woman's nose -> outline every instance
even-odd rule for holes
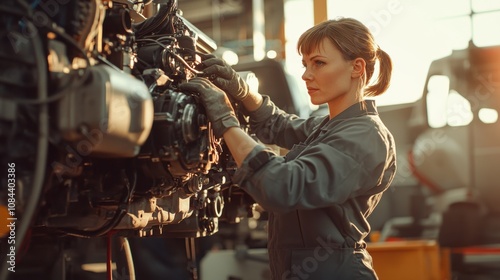
[[[303,73],[301,77],[304,81],[310,80],[311,78],[311,73],[306,69],[308,68],[306,68]]]

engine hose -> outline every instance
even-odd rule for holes
[[[141,38],[149,34],[154,31],[159,27],[168,19],[170,14],[171,8],[171,4],[166,6],[162,6],[156,15],[136,25],[135,26],[135,35],[137,38]]]
[[[115,213],[115,214],[111,220],[99,229],[91,231],[79,230],[67,228],[61,230],[64,234],[77,237],[83,238],[87,238],[98,237],[104,235],[110,231],[115,227],[116,227],[121,220],[126,214],[127,212],[126,208],[120,207]]]
[[[46,164],[48,148],[49,125],[48,120],[48,108],[47,104],[39,104],[39,127],[37,149],[36,159],[33,178],[33,185],[31,189],[30,197],[26,204],[27,205],[22,218],[17,232],[15,241],[16,247],[16,254],[19,254],[23,240],[30,225],[39,201],[43,186]],[[37,86],[38,88],[38,99],[44,100],[48,97],[47,86],[47,68],[43,45],[39,36],[32,36],[32,40],[31,40],[36,61],[36,67],[38,74]],[[0,272],[0,279],[6,279],[7,266],[5,261]],[[32,30],[36,30],[35,26],[31,21],[26,21],[27,27]]]
[[[132,280],[136,280],[134,264],[133,260],[132,253],[128,239],[125,237],[119,237],[120,247],[124,250],[126,265],[128,270],[127,279]],[[106,241],[107,245],[106,270],[107,268],[107,280],[113,280],[112,256],[112,233],[108,233]]]
[[[440,194],[444,192],[443,189],[442,189],[431,180],[418,171],[417,167],[415,163],[413,152],[411,149],[408,153],[408,161],[411,173],[416,178],[418,182],[430,189],[434,194]]]
[[[125,237],[119,237],[120,242],[122,247],[124,251],[127,267],[129,280],[134,280],[136,279],[135,274],[135,270],[134,266],[133,257],[129,242],[127,238]]]
[[[132,185],[126,182],[127,190],[118,207],[112,219],[99,229],[91,231],[80,230],[68,228],[60,229],[60,231],[67,235],[84,238],[89,238],[102,236],[110,232],[113,228],[117,226],[122,219],[127,213],[127,205],[131,202],[132,194],[135,190],[136,185],[137,181],[137,174],[133,172],[133,178]]]

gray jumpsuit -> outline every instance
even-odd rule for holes
[[[275,144],[290,151],[283,157],[275,155],[262,146],[257,146],[246,158],[232,179],[269,213],[269,234],[268,245],[270,264],[273,279],[378,279],[372,267],[372,260],[366,249],[365,239],[371,230],[367,219],[380,200],[383,192],[388,188],[394,177],[396,169],[396,153],[394,139],[379,117],[374,100],[367,100],[353,105],[332,119],[327,116],[301,119],[294,115],[285,113],[274,105],[268,97],[264,95],[264,104],[250,115],[251,129],[264,144]]]

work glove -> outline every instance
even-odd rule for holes
[[[235,70],[223,60],[212,55],[210,56],[206,56],[204,60],[196,67],[202,71],[204,76],[209,78],[213,83],[232,97],[237,101],[240,101],[247,97],[249,93],[249,87],[247,83],[238,75]]]
[[[232,127],[239,127],[240,125],[229,100],[226,94],[209,80],[205,78],[196,77],[190,80],[189,82],[179,85],[179,90],[186,92],[198,93],[202,103],[206,110],[207,116],[212,124],[212,128],[216,137],[221,138],[226,130]]]

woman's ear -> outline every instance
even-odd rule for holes
[[[352,64],[353,68],[351,75],[352,78],[358,78],[364,75],[366,67],[366,63],[364,59],[360,58],[355,58],[357,59],[352,60]]]

